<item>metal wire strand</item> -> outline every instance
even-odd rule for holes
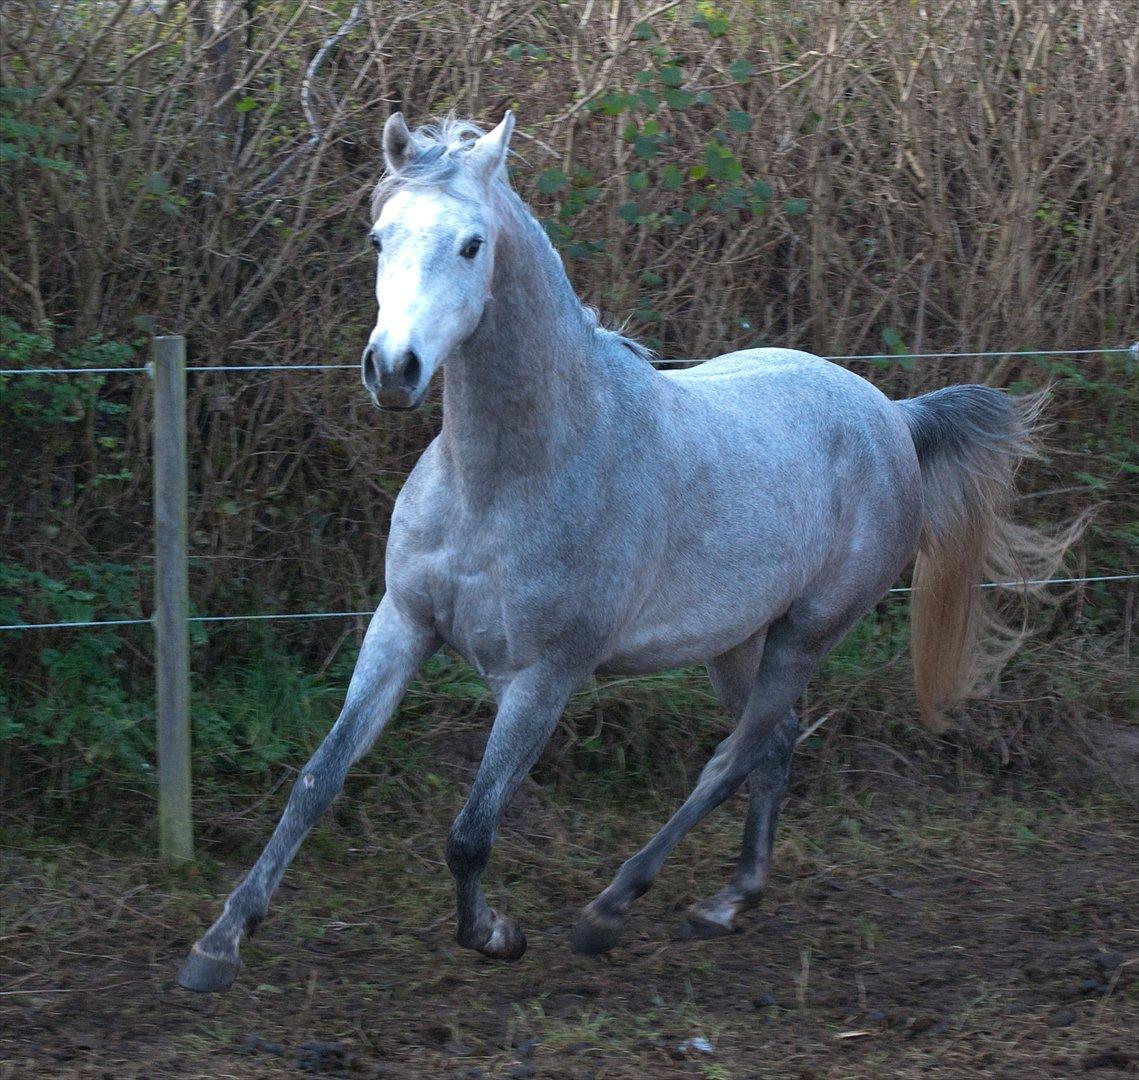
[[[1128,346],[1081,349],[1056,349],[970,352],[942,352],[838,355],[823,358],[836,362],[850,362],[1023,357],[1032,358],[1128,354],[1139,363],[1139,341]],[[360,365],[356,363],[317,363],[313,364],[228,365],[188,365],[185,371],[197,373],[313,371],[356,370]],[[95,374],[138,374],[151,372],[151,364],[141,366],[116,368],[99,367],[0,369],[0,376]],[[678,359],[654,359],[653,364],[683,364],[691,361]]]
[[[374,609],[360,611],[217,615],[189,616],[188,623],[209,623],[251,621],[317,620],[322,619],[368,617],[374,615]],[[1018,581],[988,582],[977,586],[981,588],[1022,588],[1040,586],[1114,582],[1139,580],[1139,572],[1135,573]],[[141,625],[153,623],[151,617],[131,619],[0,625],[0,631],[39,630],[66,628],[96,628],[127,625]],[[913,592],[912,587],[898,587],[888,590],[888,594],[901,594]]]

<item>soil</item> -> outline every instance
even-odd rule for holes
[[[736,935],[708,942],[683,942],[674,933],[685,905],[719,884],[730,866],[741,804],[690,836],[632,917],[622,944],[608,959],[581,959],[569,953],[568,934],[578,910],[662,815],[603,806],[556,806],[531,791],[499,844],[488,889],[493,901],[523,919],[531,947],[517,964],[493,963],[454,945],[442,848],[442,818],[397,832],[398,814],[363,797],[314,838],[291,871],[261,932],[244,950],[245,969],[231,991],[202,997],[175,988],[172,975],[253,852],[256,830],[199,876],[172,876],[153,863],[68,844],[9,848],[0,885],[5,918],[0,959],[0,1077],[266,1077],[324,1073],[371,1077],[707,1077],[1090,1077],[1139,1076],[1139,836],[1134,805],[1118,798],[1071,801],[970,792],[934,793],[912,784],[904,796],[846,792],[813,805],[805,792],[785,816],[770,891]]]

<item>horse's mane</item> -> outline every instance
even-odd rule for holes
[[[602,323],[600,314],[597,309],[582,304],[582,309],[587,318],[592,322],[594,331],[599,337],[619,342],[642,360],[651,363],[658,359],[657,353],[645,345],[623,333],[623,327],[616,329],[609,328]]]
[[[410,163],[397,172],[387,170],[376,185],[371,202],[372,220],[377,220],[384,203],[398,189],[408,186],[444,186],[459,172],[465,154],[477,139],[486,133],[477,124],[450,116],[422,125],[411,132],[412,142],[417,151]],[[646,362],[656,360],[656,354],[646,346],[617,330],[604,326],[597,310],[582,304],[581,309],[587,323],[598,337],[620,343]],[[505,177],[500,181],[506,193],[520,203],[528,215],[529,210],[513,190]]]

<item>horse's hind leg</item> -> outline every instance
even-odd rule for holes
[[[770,743],[784,725],[792,708],[821,659],[837,643],[865,609],[865,605],[847,602],[835,611],[801,602],[770,627],[758,673],[738,727],[718,747],[703,771],[694,790],[668,823],[638,852],[623,864],[611,884],[584,910],[570,942],[575,951],[589,955],[610,950],[617,942],[628,910],[634,900],[647,891],[671,850],[698,821],[732,795],[752,771],[763,765]]]
[[[414,674],[438,644],[433,632],[414,625],[396,611],[391,601],[385,598],[372,620],[360,652],[341,715],[297,779],[282,818],[257,862],[226,901],[221,915],[194,946],[180,969],[176,980],[184,988],[197,991],[223,990],[232,983],[240,968],[239,947],[242,936],[254,929],[266,915],[269,901],[306,835],[338,794],[350,766],[366,753],[390,718]]]
[[[741,853],[730,883],[710,898],[694,905],[689,910],[681,932],[684,937],[714,937],[734,931],[736,915],[757,903],[767,884],[778,817],[788,789],[790,770],[799,725],[795,712],[789,711],[784,722],[772,735],[760,765],[748,776],[749,798]]]
[[[741,851],[731,882],[713,896],[691,907],[682,928],[684,938],[720,936],[733,930],[736,916],[756,903],[766,886],[777,820],[787,790],[798,725],[797,717],[789,711],[787,718],[773,733],[760,763],[748,776],[749,797]],[[724,709],[738,723],[742,720],[749,694],[755,683],[762,654],[764,638],[762,634],[707,663],[709,677]]]

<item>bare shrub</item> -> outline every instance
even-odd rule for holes
[[[91,339],[141,340],[150,329],[187,334],[194,363],[353,362],[373,319],[366,199],[380,169],[379,132],[388,112],[401,107],[414,122],[448,110],[490,124],[510,105],[520,112],[516,183],[544,220],[583,296],[671,357],[698,357],[758,343],[805,347],[826,354],[1096,346],[1135,338],[1137,309],[1139,68],[1133,4],[1122,0],[900,4],[871,0],[697,4],[660,2],[471,4],[462,0],[317,4],[304,0],[62,5],[10,0],[2,24],[3,228],[0,245],[5,311],[26,329],[48,328],[60,351]],[[195,596],[201,608],[366,606],[380,591],[385,523],[401,479],[437,425],[438,411],[378,424],[350,373],[195,377],[190,395]],[[23,425],[5,454],[5,550],[14,560],[61,572],[75,556],[140,561],[150,548],[145,384],[113,379],[76,407],[75,427]],[[1134,445],[1134,408],[1080,387],[1110,385],[1116,368],[1093,358],[1075,372],[1052,412],[1070,457],[1043,467],[1051,488],[1070,487],[1080,467],[1109,495],[1125,472],[1110,459]],[[908,396],[950,381],[1043,382],[1042,365],[1012,358],[998,363],[886,365],[873,375],[890,394]],[[1103,558],[1119,558],[1135,505],[1119,499],[1100,521]],[[1087,488],[1050,502],[1082,503]]]

